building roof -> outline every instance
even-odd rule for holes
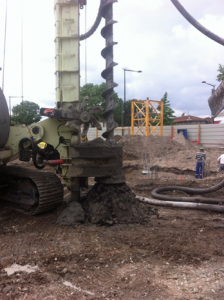
[[[188,123],[198,121],[209,123],[213,122],[212,121],[210,117],[202,118],[189,115],[185,116],[177,117],[174,119],[174,123],[186,122],[190,122]]]
[[[212,123],[212,119],[209,117],[205,117],[207,118],[201,118],[208,121],[208,123]]]

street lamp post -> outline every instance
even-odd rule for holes
[[[209,85],[213,87],[211,91],[211,96],[215,91],[215,85],[205,82],[207,81],[203,81],[201,82]],[[212,117],[211,116],[212,124],[214,124],[214,118]]]
[[[213,94],[215,90],[215,85],[205,82],[207,81],[203,81],[201,82],[209,85],[213,87],[211,91],[211,94]]]
[[[122,127],[125,126],[126,126],[126,111],[125,107],[126,99],[126,71],[133,72],[141,73],[142,72],[141,70],[135,71],[137,70],[132,70],[124,68],[123,67],[124,73],[124,102],[122,114]],[[122,136],[123,134],[123,129],[122,131]]]

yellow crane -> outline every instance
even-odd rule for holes
[[[140,133],[145,136],[148,136],[154,133],[161,136],[163,135],[163,101],[161,100],[162,101],[149,100],[149,98],[145,99],[147,100],[132,101],[131,112],[131,134],[134,135],[140,134]]]

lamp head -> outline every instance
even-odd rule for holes
[[[140,73],[143,71],[140,70],[136,71],[138,70],[134,70],[123,68],[124,72],[127,71]]]
[[[202,81],[202,83],[206,83],[206,81]]]

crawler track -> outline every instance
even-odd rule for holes
[[[2,201],[11,207],[15,209],[31,215],[35,215],[40,214],[44,212],[49,211],[55,208],[61,204],[63,200],[63,187],[61,183],[59,178],[54,174],[49,172],[43,172],[31,170],[15,166],[0,166],[0,201]]]

